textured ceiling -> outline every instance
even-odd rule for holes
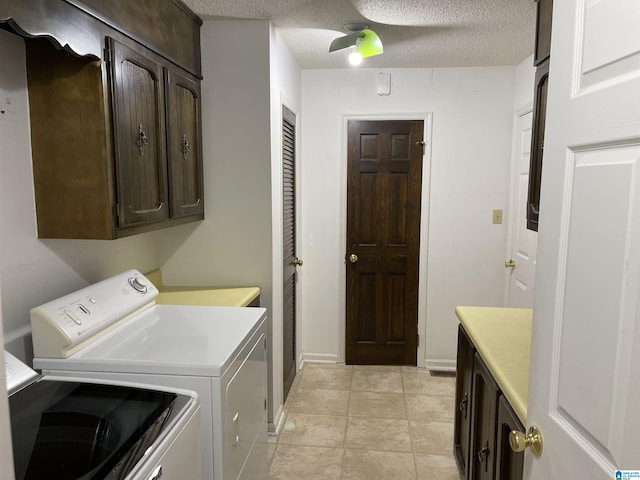
[[[343,25],[351,23],[365,23],[380,36],[384,45],[384,54],[364,60],[362,66],[375,68],[481,66],[516,65],[533,52],[535,19],[535,0],[182,0],[204,20],[226,18],[270,20],[281,35],[302,68],[343,68],[348,66],[347,57],[349,49],[328,53],[329,45],[334,38],[344,34]]]

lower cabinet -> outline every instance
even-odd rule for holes
[[[461,325],[458,338],[456,389],[456,406],[454,432],[454,453],[461,479],[466,480],[521,480],[523,471],[523,453],[516,453],[511,450],[509,444],[509,433],[513,430],[525,431],[523,426],[502,394],[499,387]]]

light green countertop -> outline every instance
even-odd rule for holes
[[[260,295],[260,287],[226,287],[204,286],[170,286],[164,285],[161,270],[155,270],[145,274],[146,278],[154,284],[159,291],[159,295],[155,298],[156,304],[185,305],[224,306],[244,307],[250,304],[254,299]]]
[[[488,307],[480,307],[458,306],[456,310],[456,314],[468,335],[514,411],[525,426],[526,426],[532,316],[532,309]]]
[[[194,305],[217,306],[228,306],[245,307],[260,294],[260,288],[256,287],[233,287],[229,288],[221,287],[187,287],[163,286],[159,294],[156,298],[156,304],[163,304]]]

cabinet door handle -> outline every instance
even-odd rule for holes
[[[483,464],[484,472],[488,472],[488,459],[490,452],[490,450],[488,446],[488,440],[485,445],[482,449],[478,451],[478,460]]]
[[[466,420],[467,416],[468,394],[468,393],[465,393],[464,396],[459,405],[459,410],[462,412],[464,412],[464,417]]]
[[[187,139],[187,135],[185,133],[182,138],[182,150],[183,158],[186,162],[188,154],[191,150],[191,147]]]
[[[142,156],[144,155],[144,147],[149,144],[148,138],[145,133],[143,128],[143,124],[139,124],[138,129],[138,135],[137,137],[136,144],[138,147],[139,151],[139,155]]]

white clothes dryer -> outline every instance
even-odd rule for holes
[[[198,392],[201,408],[202,478],[206,480],[267,480],[267,371],[266,310],[261,308],[157,305],[154,300],[158,293],[153,284],[137,271],[130,270],[33,309],[31,315],[34,350],[34,367],[48,375],[77,376],[181,388]]]

